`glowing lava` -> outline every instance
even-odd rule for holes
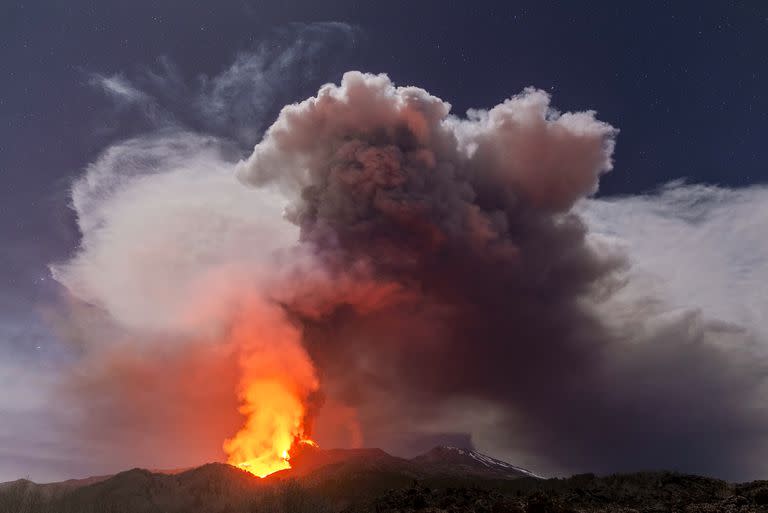
[[[234,437],[225,441],[224,449],[228,455],[228,462],[257,476],[264,477],[277,471],[290,468],[290,453],[296,442],[315,445],[314,441],[305,438],[303,424],[306,412],[300,400],[278,383],[270,382],[254,382],[249,385],[246,391],[245,403],[240,410],[247,418],[246,423]]]
[[[245,418],[244,426],[231,438],[224,441],[223,447],[229,463],[260,477],[266,476],[277,471],[290,468],[291,451],[302,443],[317,445],[309,439],[308,420],[308,406],[312,394],[317,391],[319,385],[312,362],[302,345],[300,332],[295,326],[286,320],[282,312],[263,304],[257,304],[249,308],[233,327],[230,335],[239,355],[239,362],[242,373],[239,389],[240,406],[239,411]]]

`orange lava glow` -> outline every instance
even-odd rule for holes
[[[303,422],[306,412],[301,401],[277,382],[253,382],[247,386],[245,402],[240,411],[248,417],[246,423],[234,437],[225,441],[224,449],[227,454],[229,463],[260,477],[264,477],[277,471],[290,468],[290,452],[296,442],[317,445],[313,440],[303,438],[304,434]]]
[[[286,320],[281,313],[268,308],[251,308],[236,323],[230,335],[239,353],[239,362],[242,373],[239,389],[240,412],[244,417],[244,425],[233,437],[225,440],[223,447],[229,463],[260,477],[264,477],[277,471],[290,468],[291,451],[301,444],[317,445],[309,437],[307,423],[309,398],[319,387],[313,364],[303,347],[298,329]]]

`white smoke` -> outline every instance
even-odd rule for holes
[[[53,276],[80,299],[104,309],[114,320],[135,331],[190,333],[199,330],[211,319],[190,319],[190,298],[205,298],[214,294],[211,290],[213,276],[226,273],[236,275],[239,286],[248,287],[266,267],[275,250],[292,246],[298,239],[297,229],[281,219],[285,200],[278,194],[266,188],[255,191],[244,188],[234,177],[232,163],[225,160],[220,141],[187,133],[174,133],[125,141],[109,148],[74,185],[72,197],[82,235],[81,247],[71,261],[53,266]]]
[[[594,233],[606,238],[626,252],[631,262],[631,290],[626,291],[628,295],[662,300],[668,310],[695,311],[707,317],[748,331],[763,341],[768,340],[768,319],[763,313],[768,310],[768,296],[759,285],[768,279],[768,244],[764,236],[768,223],[768,190],[763,185],[737,189],[673,182],[650,194],[586,200],[577,209]]]

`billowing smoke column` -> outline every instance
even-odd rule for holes
[[[561,114],[550,107],[548,94],[531,88],[487,111],[470,111],[466,120],[449,115],[450,105],[416,87],[395,87],[386,76],[350,72],[336,85],[323,85],[316,97],[285,107],[248,159],[236,164],[237,184],[225,157],[188,136],[136,142],[124,162],[150,162],[137,178],[110,179],[108,192],[98,186],[99,162],[74,191],[84,240],[80,253],[55,274],[75,295],[96,306],[122,340],[107,352],[163,351],[188,357],[191,346],[202,352],[219,395],[236,388],[246,425],[224,443],[231,462],[267,465],[261,475],[284,467],[291,445],[316,431],[334,442],[404,447],[407,436],[461,430],[546,472],[601,471],[665,467],[729,475],[754,472],[768,422],[758,399],[763,380],[756,361],[738,348],[750,346],[749,333],[688,313],[667,312],[661,302],[635,293],[626,279],[627,260],[619,246],[589,232],[572,207],[597,189],[599,175],[610,170],[616,130],[589,112]],[[201,397],[177,384],[186,378],[181,371],[156,385],[173,396],[182,412]],[[115,390],[112,378],[94,379],[85,366],[77,380],[77,392]],[[160,147],[176,157],[148,160],[148,150]],[[93,349],[89,360],[103,367],[105,349]],[[152,376],[155,358],[137,366]],[[286,202],[285,219],[275,212]],[[98,198],[96,210],[84,198]],[[131,403],[135,391],[121,395]]]

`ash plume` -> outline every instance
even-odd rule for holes
[[[338,85],[325,84],[313,98],[285,107],[248,158],[235,164],[217,142],[186,134],[130,141],[105,153],[73,190],[84,242],[76,257],[55,269],[55,275],[77,298],[94,306],[61,322],[87,346],[85,361],[93,365],[124,350],[150,368],[163,368],[154,355],[166,355],[170,369],[199,350],[206,356],[198,363],[222,395],[236,387],[227,371],[242,372],[230,360],[238,348],[218,343],[248,304],[260,304],[259,322],[276,322],[288,331],[306,379],[297,387],[320,433],[337,443],[405,447],[411,434],[468,432],[476,444],[495,448],[543,474],[669,468],[735,478],[754,475],[761,469],[768,418],[761,402],[764,362],[749,350],[757,343],[751,330],[712,319],[697,311],[674,309],[636,285],[625,248],[609,237],[589,230],[578,203],[597,190],[599,177],[611,169],[616,129],[591,112],[559,113],[545,92],[530,88],[488,110],[471,110],[465,119],[450,114],[450,104],[416,87],[396,87],[387,76],[349,72]],[[198,413],[199,391],[184,388],[183,364],[166,383],[155,383],[171,397],[169,411],[201,419],[220,414],[216,435],[235,429],[231,402]],[[131,384],[111,374],[97,380],[86,369],[75,381],[83,398],[110,397],[105,383]],[[263,342],[253,362],[282,356]],[[172,445],[171,427],[161,422],[153,436]],[[152,409],[133,400],[135,390],[121,395],[138,414]],[[99,327],[121,336],[105,351]],[[100,432],[109,434],[110,416],[97,421]],[[305,353],[315,369],[305,369]]]
[[[315,98],[286,108],[247,161],[239,165],[240,178],[254,186],[275,181],[291,196],[290,217],[301,229],[302,243],[311,246],[324,264],[340,273],[361,261],[380,282],[395,282],[406,292],[402,299],[363,316],[345,308],[311,320],[306,343],[329,380],[356,399],[363,408],[377,410],[379,394],[399,396],[395,409],[417,417],[424,404],[433,405],[464,396],[482,398],[509,415],[506,433],[540,457],[546,455],[572,471],[684,466],[707,472],[735,472],[748,466],[750,450],[760,445],[765,417],[757,402],[762,370],[738,350],[724,350],[715,343],[724,338],[749,339],[736,328],[711,323],[697,315],[669,316],[631,305],[622,311],[612,300],[612,290],[620,287],[626,261],[618,250],[590,242],[585,225],[571,210],[573,203],[596,189],[599,174],[610,170],[615,128],[596,120],[593,113],[560,114],[550,108],[547,94],[531,89],[488,111],[474,111],[466,121],[448,116],[449,105],[417,88],[395,88],[386,77],[348,74],[338,86],[324,86]],[[370,384],[371,400],[360,397],[360,383]],[[345,354],[341,369],[332,355]]]

